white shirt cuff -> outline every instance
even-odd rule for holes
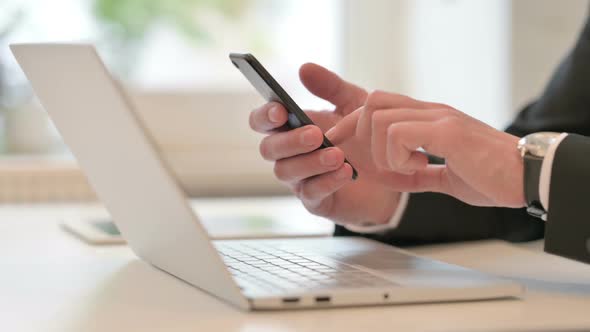
[[[552,167],[555,154],[556,150],[559,145],[567,135],[567,133],[562,133],[548,148],[547,152],[544,158],[542,163],[540,176],[539,183],[539,195],[541,203],[546,212],[549,210],[549,200],[550,184]]]
[[[348,225],[344,225],[345,228],[353,232],[359,233],[370,234],[379,233],[387,230],[396,228],[398,225],[406,209],[408,203],[409,197],[409,193],[401,193],[399,200],[398,205],[393,215],[390,219],[388,223],[384,224],[374,225],[356,225],[352,224]]]

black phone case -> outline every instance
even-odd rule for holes
[[[278,83],[266,70],[254,56],[250,54],[245,54],[231,53],[229,57],[235,67],[239,69],[248,80],[267,101],[278,102],[284,106],[288,113],[288,127],[293,129],[307,125],[313,125],[313,122],[302,110]],[[324,134],[322,148],[332,147],[334,146]],[[344,160],[353,167],[353,179],[357,178],[358,174],[356,170],[348,160]]]

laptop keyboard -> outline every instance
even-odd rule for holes
[[[395,283],[352,266],[315,254],[292,248],[279,248],[266,244],[261,245],[252,243],[225,243],[216,245],[219,252],[233,277],[241,288],[245,290],[260,290],[268,292],[290,292],[316,290],[335,288],[359,288],[395,286]]]

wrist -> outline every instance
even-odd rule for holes
[[[545,174],[550,174],[550,167],[545,163],[546,158],[551,161],[557,145],[567,135],[553,132],[538,132],[527,135],[518,141],[518,149],[522,158],[524,166],[523,171],[523,189],[527,210],[533,216],[546,220],[547,216],[548,201],[546,196],[544,201],[541,191],[541,184],[543,165],[545,165]],[[546,185],[543,189],[547,190]]]
[[[518,146],[519,138],[515,136],[510,135],[509,143],[508,143],[510,153],[505,169],[507,173],[504,177],[505,181],[503,188],[505,188],[504,196],[506,200],[504,206],[515,208],[521,208],[526,206],[525,190],[524,183],[524,163],[520,152],[516,147]]]
[[[515,195],[514,199],[514,206],[520,208],[526,206],[526,202],[524,182],[524,163],[519,151],[513,148],[515,150],[516,158],[513,168],[513,173],[516,177],[514,180],[514,191]]]
[[[360,220],[349,223],[348,225],[353,225],[361,227],[369,227],[385,225],[389,223],[392,217],[396,213],[403,193],[391,191],[386,189],[384,192],[375,195],[375,199],[369,208],[370,213],[368,213]]]
[[[403,194],[399,192],[395,192],[391,191],[388,195],[384,195],[387,197],[384,203],[382,211],[380,215],[375,218],[375,222],[372,224],[379,225],[384,225],[388,224],[395,213],[398,209],[402,195]]]
[[[397,202],[392,202],[391,206],[394,210],[393,214],[383,223],[373,223],[353,224],[343,225],[349,230],[357,233],[368,234],[375,234],[385,232],[392,229],[396,228],[399,224],[402,218],[409,200],[409,193],[396,193],[395,197],[399,198]]]

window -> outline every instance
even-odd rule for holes
[[[1,57],[11,67],[16,67],[6,46],[9,42],[20,41],[87,41],[95,44],[111,70],[129,84],[142,89],[170,90],[177,89],[191,90],[246,89],[245,81],[229,64],[227,54],[232,51],[249,51],[256,54],[289,89],[295,88],[295,94],[302,92],[297,86],[297,67],[305,61],[314,61],[335,69],[339,66],[338,50],[339,40],[337,29],[340,11],[337,0],[288,0],[284,1],[260,0],[177,1],[157,0],[141,1],[117,0],[62,0],[54,1],[32,0],[4,0],[3,21],[14,20],[13,32],[4,37]],[[172,13],[166,14],[156,12],[165,10]],[[186,15],[177,13],[183,11],[191,11]],[[153,21],[143,18],[153,16]],[[137,21],[136,26],[129,21]]]
[[[6,46],[13,42],[78,41],[94,43],[111,71],[124,83],[169,164],[190,194],[265,194],[285,191],[272,177],[272,165],[259,158],[257,148],[260,136],[248,128],[248,111],[262,102],[250,85],[230,63],[228,53],[232,51],[246,51],[254,53],[302,106],[315,107],[326,105],[307,93],[299,82],[297,68],[304,62],[313,61],[338,70],[340,65],[340,2],[336,0],[216,0],[188,0],[184,1],[154,0],[137,1],[125,0],[4,0],[0,7],[0,30],[5,22],[11,25],[11,32],[0,36],[0,61],[5,69],[0,74],[4,78],[2,86],[6,126],[4,139],[7,154],[62,154],[65,148],[39,105],[30,102],[32,94],[24,77]],[[131,31],[120,31],[121,27],[129,24]],[[236,160],[228,163],[228,154]]]

